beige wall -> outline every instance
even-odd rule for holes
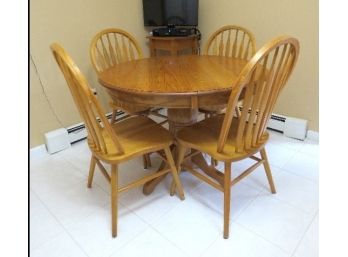
[[[30,51],[33,62],[30,63],[30,147],[44,143],[44,133],[57,128],[70,126],[81,121],[77,111],[73,103],[69,92],[62,75],[49,49],[49,45],[54,42],[60,43],[70,54],[78,66],[86,76],[91,85],[97,89],[105,108],[107,108],[107,97],[97,82],[95,73],[90,64],[89,55],[89,45],[92,38],[98,31],[108,27],[118,27],[127,30],[137,38],[147,54],[145,38],[146,32],[143,25],[142,10],[142,0],[61,0],[57,1],[49,0],[31,0],[30,13]],[[34,62],[38,72],[38,76],[34,66]],[[48,104],[49,100],[51,108]]]
[[[54,1],[46,0],[31,0],[30,30],[30,51],[31,55],[30,72],[30,147],[44,143],[43,136],[46,132],[61,127],[65,127],[80,122],[80,118],[70,96],[66,85],[49,49],[49,45],[53,42],[59,42],[70,54],[90,82],[92,87],[97,89],[105,108],[107,108],[107,96],[98,84],[90,63],[88,52],[90,41],[95,34],[102,29],[109,27],[117,27],[125,29],[136,37],[147,56],[148,52],[145,37],[147,32],[143,27],[142,0],[66,0]],[[294,73],[280,99],[275,112],[282,114],[308,119],[310,123],[309,129],[318,130],[318,3],[314,0],[301,1],[297,0],[288,1],[270,0],[263,1],[247,0],[232,1],[228,0],[200,0],[199,27],[203,35],[203,44],[210,33],[225,24],[238,24],[249,28],[255,35],[258,47],[276,35],[285,34],[293,35],[299,39],[301,44],[301,52],[299,62]]]
[[[309,129],[319,131],[319,41],[318,0],[252,0],[240,0],[236,1],[228,0],[200,0],[199,26],[203,36],[203,44],[209,35],[214,31],[220,27],[227,24],[238,24],[247,28],[254,33],[256,40],[257,48],[261,47],[264,43],[276,36],[285,34],[293,36],[299,39],[301,48],[298,62],[294,72],[287,85],[281,95],[274,112],[280,114],[301,118],[309,120]]]

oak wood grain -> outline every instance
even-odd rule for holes
[[[180,51],[190,49],[192,54],[196,54],[198,53],[199,43],[198,36],[196,35],[189,35],[191,36],[183,37],[166,37],[150,36],[146,38],[149,40],[149,45],[150,49],[151,57],[153,57],[157,56],[157,50],[162,50],[169,51],[171,55],[179,55]]]
[[[265,146],[269,137],[266,127],[269,119],[280,93],[284,87],[289,77],[293,71],[299,55],[299,41],[294,38],[286,36],[282,36],[274,39],[265,44],[250,60],[241,72],[233,87],[226,109],[226,113],[214,116],[179,130],[176,135],[179,149],[186,149],[208,154],[214,159],[225,163],[225,172],[220,180],[223,180],[224,202],[224,238],[228,238],[229,234],[230,199],[230,187],[234,185],[255,170],[259,165],[263,164],[269,185],[272,193],[277,193],[273,180],[270,167],[266,153]],[[231,163],[251,157],[256,163],[247,169],[231,181]],[[243,89],[245,92],[242,109],[239,117],[235,117],[234,112]],[[194,175],[216,188],[220,189],[217,185],[212,183],[194,170],[188,169]],[[260,153],[261,158],[255,157],[255,153]],[[178,168],[186,166],[177,163]],[[176,187],[172,186],[171,195]],[[180,158],[184,163],[185,159]]]
[[[166,173],[171,173],[178,188],[179,196],[183,201],[184,194],[171,153],[169,149],[173,142],[173,137],[170,132],[149,118],[142,116],[134,116],[112,124],[110,124],[105,116],[105,112],[90,87],[86,79],[66,51],[59,45],[55,43],[51,45],[51,49],[56,61],[64,76],[79,113],[85,124],[88,133],[87,142],[92,155],[87,186],[91,188],[92,184],[95,166],[98,165],[102,173],[111,185],[111,194],[112,236],[117,237],[117,208],[118,194],[137,186],[142,185],[149,181]],[[141,156],[145,154],[161,152],[162,150],[166,153],[161,157],[168,164],[168,168],[163,167],[163,169],[156,173],[147,175],[123,187],[119,187],[118,182],[118,165],[131,159]],[[111,176],[104,167],[103,163],[111,164]]]
[[[232,58],[220,56],[206,56],[185,55],[181,56],[170,56],[141,59],[119,64],[104,71],[99,74],[99,82],[111,91],[116,91],[138,96],[145,95],[178,96],[182,96],[207,95],[219,92],[230,92],[235,81],[242,69],[246,65],[247,61],[236,58]]]

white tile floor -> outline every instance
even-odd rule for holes
[[[101,173],[96,171],[93,187],[89,190],[86,185],[90,154],[85,141],[74,144],[71,148],[50,156],[35,159],[31,161],[30,180],[30,248],[32,257],[78,257],[87,256],[91,257],[186,256],[291,257],[318,257],[318,143],[309,141],[303,142],[285,137],[278,133],[271,132],[271,139],[267,147],[269,157],[278,194],[270,194],[263,168],[259,167],[254,173],[232,188],[230,237],[227,241],[222,238],[223,221],[222,194],[209,186],[202,183],[187,173],[183,173],[181,177],[186,195],[185,201],[181,201],[176,197],[169,197],[168,190],[171,180],[168,176],[150,196],[144,196],[140,187],[124,193],[120,196],[118,237],[113,239],[111,235],[109,187]],[[147,171],[142,171],[142,159],[136,159],[120,166],[120,183],[123,184]],[[253,160],[246,160],[233,164],[232,169],[235,177]],[[152,157],[153,166],[159,165],[160,160]]]

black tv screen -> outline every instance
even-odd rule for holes
[[[198,26],[198,0],[143,0],[144,25],[147,26]]]

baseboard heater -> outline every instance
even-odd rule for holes
[[[87,138],[87,131],[84,123],[80,123],[74,125],[67,128],[62,128],[49,132],[44,135],[45,139],[45,143],[47,151],[50,154],[55,153],[70,147],[72,143],[73,144]],[[118,111],[116,117],[119,118],[125,115],[125,113],[121,111]],[[113,113],[108,113],[110,114],[106,114],[107,119],[111,119]]]
[[[69,136],[69,140],[71,144],[78,142],[87,138],[87,131],[84,123],[80,123],[73,126],[67,128],[68,136]],[[118,111],[116,115],[117,119],[118,118],[124,115],[125,113],[121,111]],[[109,119],[110,120],[112,116],[112,113],[110,113],[105,115],[107,119]],[[99,123],[100,122],[100,118],[98,118]]]
[[[267,125],[268,129],[282,133],[286,136],[289,137],[301,140],[305,139],[307,135],[307,131],[308,121],[306,120],[272,113]],[[239,107],[239,110],[242,111],[242,107]],[[250,109],[249,111],[249,115],[251,113]]]
[[[292,117],[280,115],[278,114],[272,114],[267,126],[268,129],[283,133],[285,136],[301,140],[303,140],[306,138],[308,122],[307,120],[300,119]]]
[[[80,123],[67,128],[62,128],[49,132],[45,134],[45,142],[47,150],[50,154],[63,150],[70,147],[72,143],[73,144],[80,141],[85,139],[87,136],[87,131],[85,127],[84,123]],[[285,136],[301,140],[303,140],[306,138],[307,130],[307,120],[300,119],[281,115],[276,114],[272,114],[267,126],[267,128],[275,131],[283,133]],[[116,117],[120,118],[126,114],[119,110]],[[111,112],[105,116],[110,120],[112,116]]]
[[[270,119],[267,125],[267,127],[268,129],[282,133],[284,132],[285,122],[287,118],[288,117],[280,115],[274,114],[272,114]]]
[[[307,120],[300,119],[281,115],[277,114],[272,114],[267,126],[268,129],[282,133],[286,136],[294,138],[301,140],[305,139],[307,131]],[[84,139],[87,137],[87,132],[84,123],[80,123],[67,129],[71,144],[75,143]],[[121,116],[124,114],[121,110],[117,114],[117,116]],[[112,113],[105,116],[109,119],[111,119]]]

